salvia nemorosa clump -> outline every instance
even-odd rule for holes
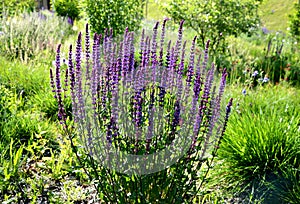
[[[187,42],[183,42],[183,20],[180,24],[176,42],[165,42],[165,32],[167,19],[163,21],[160,31],[158,22],[154,25],[152,36],[146,36],[145,31],[141,31],[140,42],[136,47],[135,33],[125,30],[122,41],[116,42],[112,37],[112,31],[107,30],[103,35],[95,33],[91,40],[87,24],[85,35],[79,33],[75,49],[70,45],[68,64],[67,68],[62,67],[60,63],[60,44],[57,50],[55,75],[51,69],[51,85],[59,106],[58,117],[66,129],[67,116],[63,102],[65,97],[70,97],[72,102],[72,117],[77,128],[77,133],[87,152],[102,165],[121,173],[142,175],[155,173],[168,168],[182,158],[186,161],[198,161],[196,166],[210,154],[214,155],[221,138],[225,130],[232,103],[231,99],[226,109],[225,117],[221,116],[221,100],[225,87],[227,72],[223,71],[219,85],[215,85],[215,68],[213,64],[209,67],[208,58],[209,40],[207,43],[203,53],[196,54],[196,37],[191,41],[189,51],[187,47]]]

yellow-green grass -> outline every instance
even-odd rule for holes
[[[298,0],[264,0],[261,5],[259,11],[260,17],[261,15],[262,25],[264,26],[269,30],[286,32],[289,26],[289,15],[293,14],[294,8],[294,4],[298,2]]]

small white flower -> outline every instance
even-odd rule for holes
[[[262,82],[265,83],[267,83],[269,80],[269,78],[265,77],[264,78]]]
[[[254,77],[258,75],[260,73],[256,70],[255,70],[252,75],[252,77]]]

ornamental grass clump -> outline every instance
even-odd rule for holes
[[[60,45],[58,46],[56,60],[56,70],[50,70],[51,85],[59,106],[58,116],[77,156],[81,164],[98,191],[101,200],[113,203],[151,203],[164,202],[173,203],[192,202],[200,192],[224,134],[232,104],[232,98],[222,115],[221,100],[224,91],[227,73],[223,71],[219,85],[215,84],[214,65],[208,66],[208,40],[203,54],[197,55],[195,51],[196,47],[196,36],[192,41],[189,54],[187,53],[186,44],[183,40],[183,20],[180,24],[177,41],[173,44],[170,40],[165,47],[165,27],[167,20],[163,20],[162,30],[158,33],[159,23],[155,23],[152,36],[146,36],[143,29],[138,50],[134,46],[135,34],[126,29],[122,41],[116,42],[112,37],[112,29],[104,34],[95,34],[91,43],[88,24],[85,35],[79,33],[75,49],[70,45],[68,67],[60,66]],[[63,102],[66,97],[70,97],[72,101],[72,119],[67,117],[66,109]],[[78,141],[82,149],[78,148]],[[136,58],[135,52],[139,53]],[[84,46],[82,42],[84,37]]]

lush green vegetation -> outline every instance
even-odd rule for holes
[[[300,203],[300,96],[299,82],[300,70],[299,37],[287,30],[289,14],[293,14],[292,4],[296,1],[263,0],[259,8],[263,27],[267,28],[255,32],[250,36],[244,34],[226,37],[226,54],[211,56],[208,64],[215,62],[218,69],[215,74],[216,79],[220,79],[222,69],[226,66],[228,73],[227,84],[221,105],[224,112],[229,99],[233,97],[233,106],[226,130],[219,143],[214,146],[212,156],[208,155],[204,160],[194,165],[203,164],[198,172],[182,160],[168,170],[146,177],[126,176],[105,170],[100,166],[95,165],[94,160],[87,155],[77,135],[67,135],[58,118],[59,105],[52,92],[49,74],[50,66],[55,72],[55,52],[58,43],[62,43],[60,62],[62,69],[61,77],[64,77],[68,59],[67,51],[70,44],[75,44],[79,30],[84,34],[86,11],[80,10],[87,1],[80,1],[76,7],[83,16],[80,20],[76,13],[75,22],[71,25],[64,19],[46,11],[41,13],[18,14],[19,8],[32,11],[34,7],[31,1],[25,1],[20,8],[15,6],[12,1],[4,1],[0,8],[4,5],[8,12],[1,16],[0,23],[0,189],[0,203],[76,203],[85,202],[100,203],[107,199],[106,193],[117,201],[136,199],[134,203],[140,203],[153,198],[161,198],[167,200],[165,195],[178,195],[178,192],[185,192],[186,181],[193,181],[190,191],[183,197],[178,198],[182,203],[192,198],[193,203]],[[146,27],[145,34],[150,33],[153,26],[151,19],[161,20],[167,13],[162,9],[168,6],[168,1],[151,1],[140,6],[146,17],[141,24],[135,21],[129,23],[133,28]],[[176,41],[178,25],[168,22],[166,29],[166,40]],[[64,101],[67,119],[66,124],[72,129],[73,124],[71,119],[72,103],[67,97]],[[195,33],[191,28],[185,27],[183,37],[191,42]],[[119,28],[121,34],[127,21],[119,27],[121,14],[113,25]],[[175,194],[171,191],[176,183],[181,187]],[[189,64],[183,61],[184,73],[188,73]],[[203,53],[203,47],[197,47],[194,54]],[[136,146],[131,145],[123,146],[134,152]],[[66,8],[60,15],[69,16]],[[294,23],[300,22],[295,13]],[[142,197],[151,191],[151,197]],[[99,186],[99,180],[103,181],[104,186]],[[135,54],[138,63],[140,55]],[[140,193],[135,190],[143,188]],[[190,56],[187,50],[186,59]],[[138,48],[138,42],[133,43]],[[187,49],[192,44],[188,42]]]

